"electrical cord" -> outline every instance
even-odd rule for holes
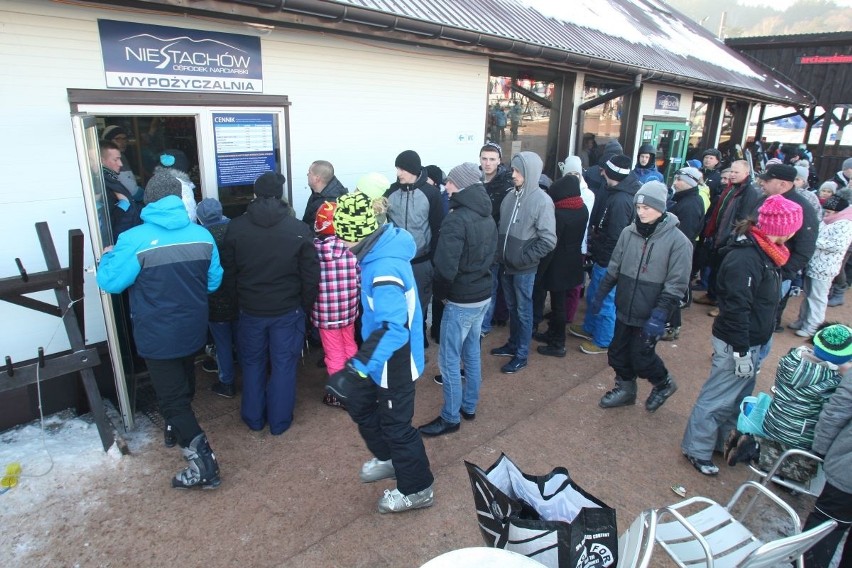
[[[41,432],[41,440],[42,446],[49,459],[50,464],[47,470],[41,473],[35,474],[30,474],[20,473],[19,478],[38,478],[46,476],[51,472],[55,464],[51,454],[46,444],[43,405],[40,382],[40,367],[37,363],[36,368],[36,382]],[[74,304],[82,300],[82,297],[69,303],[61,317],[49,341],[43,350],[47,351],[55,338],[60,326],[64,325],[64,318],[70,311]]]

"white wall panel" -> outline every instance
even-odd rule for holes
[[[288,95],[292,102],[290,135],[295,209],[301,217],[308,195],[305,173],[313,159],[331,160],[342,183],[353,190],[360,175],[377,170],[393,181],[395,156],[404,149],[418,150],[425,164],[436,163],[446,171],[464,161],[477,161],[483,133],[488,74],[488,58],[304,31],[280,29],[261,36],[265,94]],[[248,26],[180,16],[151,15],[119,8],[101,9],[37,0],[7,0],[0,4],[0,59],[4,65],[4,79],[0,83],[0,114],[4,135],[0,139],[0,203],[4,219],[0,233],[0,278],[18,274],[13,259],[20,256],[32,272],[41,256],[33,224],[44,219],[50,223],[63,263],[67,263],[65,238],[69,227],[87,231],[66,89],[105,89],[105,84],[96,19],[102,18],[251,35],[259,32]],[[16,360],[33,358],[36,346],[46,344],[59,321],[0,302],[0,355],[10,355]],[[96,342],[104,338],[103,323],[92,277],[87,278],[87,340]],[[47,352],[56,352],[66,347],[55,342]],[[86,264],[92,264],[91,250],[87,249]]]

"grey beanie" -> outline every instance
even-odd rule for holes
[[[668,192],[666,187],[662,182],[654,181],[649,181],[641,186],[634,197],[634,205],[643,204],[656,210],[662,213],[666,213],[666,204]]]
[[[447,181],[452,181],[455,186],[460,189],[464,189],[481,181],[481,172],[479,168],[475,163],[467,162],[459,165],[451,169],[447,176]]]
[[[690,188],[693,188],[698,186],[703,177],[701,173],[697,168],[691,167],[686,167],[676,171],[676,177],[687,183]]]
[[[155,202],[170,195],[181,197],[182,193],[182,186],[179,180],[169,173],[159,171],[148,182],[145,189],[143,199],[145,205]]]
[[[206,226],[218,223],[224,220],[223,213],[223,209],[221,204],[217,199],[211,198],[205,198],[197,205],[196,212],[198,220],[200,221],[202,225]]]
[[[842,170],[852,169],[852,157],[845,159],[842,165]]]
[[[809,176],[809,168],[797,165],[793,167],[795,167],[797,173],[796,176],[797,177],[801,178],[807,181]]]

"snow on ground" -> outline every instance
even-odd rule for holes
[[[63,492],[66,498],[78,500],[83,508],[88,505],[83,497],[87,487],[87,480],[107,474],[117,473],[122,469],[123,457],[115,444],[105,453],[97,429],[89,414],[78,418],[70,409],[44,418],[44,429],[38,420],[0,433],[0,474],[4,474],[8,465],[14,462],[20,463],[22,471],[17,486],[0,495],[0,510],[6,518],[38,512],[50,500],[56,497],[56,492]],[[122,435],[129,445],[132,452],[137,452],[152,443],[158,430],[144,415],[137,417],[137,426],[132,433]]]

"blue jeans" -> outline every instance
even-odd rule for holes
[[[496,263],[490,267],[492,279],[491,298],[484,315],[481,327],[481,332],[488,333],[493,329],[491,324],[493,317],[497,301],[497,295],[500,278],[500,265]]]
[[[536,272],[525,274],[508,274],[504,272],[502,276],[502,284],[506,302],[510,317],[510,334],[507,344],[516,354],[517,358],[527,361],[532,331],[532,321],[533,303],[532,298]]]
[[[239,353],[243,377],[241,416],[251,430],[261,430],[268,420],[271,435],[282,434],[292,424],[296,390],[296,370],[305,336],[305,318],[303,310],[299,308],[283,315],[271,317],[259,317],[240,312],[238,335]]]
[[[606,273],[606,268],[595,263],[592,268],[591,279],[586,291],[587,309],[582,326],[584,331],[591,335],[594,344],[603,348],[608,348],[612,340],[615,329],[615,286],[604,299],[600,310],[596,315],[590,315],[588,308],[588,302],[596,296],[598,288]]]
[[[234,366],[234,358],[233,354],[234,342],[237,336],[238,320],[232,320],[230,321],[209,321],[208,324],[216,349],[216,357],[218,368],[218,378],[221,383],[230,385],[234,384],[235,373]]]
[[[471,414],[476,412],[481,381],[480,336],[481,324],[485,313],[488,308],[488,304],[473,308],[463,307],[449,302],[445,305],[441,326],[441,340],[439,356],[439,366],[443,380],[443,388],[444,402],[440,416],[449,423],[460,423],[459,409]],[[465,372],[465,381],[463,390],[460,372],[460,366],[463,361]]]

